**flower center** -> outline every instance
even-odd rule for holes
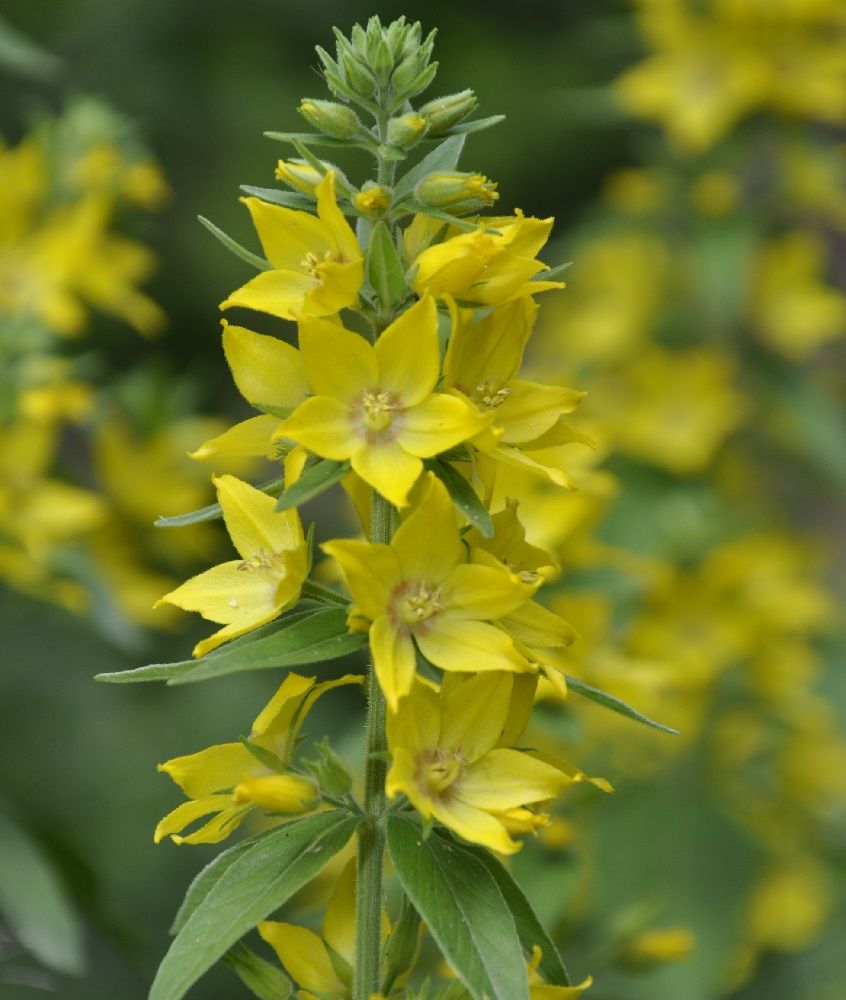
[[[424,794],[431,798],[436,797],[443,797],[445,792],[453,785],[463,772],[464,760],[458,752],[448,752],[438,747],[425,749],[417,756],[416,779],[419,787]]]
[[[364,425],[369,431],[383,431],[390,426],[395,412],[399,409],[395,394],[376,390],[364,392],[361,402],[361,414]]]
[[[240,571],[252,573],[263,571],[269,572],[280,581],[285,577],[287,570],[283,553],[269,552],[260,547],[257,553],[241,562],[236,569]]]
[[[340,256],[328,250],[323,253],[322,258],[310,251],[308,252],[300,263],[301,268],[310,275],[316,278],[321,278],[320,268],[323,264],[329,262],[342,262]]]
[[[408,625],[418,624],[430,618],[444,609],[440,601],[440,590],[428,582],[422,581],[407,585],[397,603],[396,610],[401,621]]]
[[[511,394],[512,390],[505,387],[495,389],[493,381],[481,381],[476,384],[472,397],[475,403],[488,409],[492,409],[501,405]]]

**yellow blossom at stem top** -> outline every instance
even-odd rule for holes
[[[424,469],[422,459],[436,455],[479,433],[490,421],[490,416],[479,414],[468,402],[451,395],[434,393],[439,374],[439,352],[435,301],[427,296],[398,317],[371,346],[360,335],[325,321],[311,319],[300,322],[300,347],[307,376],[317,394],[303,402],[280,426],[275,436],[293,439],[315,453],[331,460],[350,460],[354,472],[396,506],[405,506],[408,492]]]
[[[517,651],[509,635],[492,623],[526,603],[541,582],[526,583],[485,552],[484,564],[468,563],[468,552],[457,527],[454,509],[444,485],[430,473],[425,495],[400,526],[389,545],[346,540],[326,542],[322,548],[340,564],[355,602],[350,614],[353,626],[363,617],[369,624],[370,645],[376,672],[391,710],[396,711],[401,699],[409,692],[415,675],[416,647],[432,664],[446,671],[532,671],[532,664]]]
[[[353,231],[338,207],[334,189],[334,172],[330,170],[314,190],[317,200],[317,218],[310,213],[268,203],[252,196],[242,199],[250,212],[270,267],[235,291],[221,304],[221,308],[241,306],[287,319],[296,319],[301,316],[328,316],[355,304],[364,276],[364,265],[360,247]]]
[[[404,794],[425,820],[437,820],[467,840],[505,854],[515,853],[521,846],[510,833],[531,831],[547,823],[548,817],[535,814],[525,806],[554,798],[563,788],[585,777],[574,768],[561,768],[528,753],[508,747],[521,735],[534,692],[535,677],[521,678],[520,686],[510,673],[494,672],[463,678],[447,674],[438,692],[417,679],[396,713],[388,716],[386,732],[393,761],[385,784],[389,798]]]
[[[272,813],[299,814],[317,806],[320,797],[316,784],[311,778],[290,772],[290,766],[303,720],[318,697],[337,686],[361,683],[361,677],[350,675],[316,685],[314,677],[306,678],[290,672],[268,703],[254,720],[247,746],[242,741],[216,745],[193,754],[172,759],[158,766],[158,770],[168,774],[189,799],[165,816],[156,827],[154,838],[156,844],[169,835],[177,844],[216,843],[224,839],[238,827],[252,808],[257,807]],[[209,813],[215,815],[191,833],[183,836],[180,831]]]
[[[308,572],[308,552],[297,510],[276,512],[275,499],[230,475],[224,475],[214,479],[226,527],[241,558],[220,564],[192,578],[160,599],[155,606],[167,603],[202,614],[206,619],[222,624],[223,628],[195,646],[194,655],[200,656],[222,644],[271,620],[298,600],[303,582]]]
[[[428,246],[414,258],[413,288],[419,294],[429,293],[438,299],[446,293],[459,301],[496,306],[520,297],[566,286],[561,282],[531,280],[548,267],[535,257],[548,239],[553,223],[552,219],[527,218],[519,213],[512,217],[481,220],[477,230],[452,236],[440,243]],[[421,233],[431,233],[433,219],[420,222],[415,220],[406,232],[406,248],[414,247]]]

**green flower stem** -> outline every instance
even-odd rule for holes
[[[386,806],[385,784],[387,765],[384,756],[387,746],[385,731],[386,704],[372,662],[368,671],[366,735],[367,745],[364,804],[365,817],[358,831],[358,877],[356,897],[356,956],[353,1000],[366,1000],[373,993],[378,993],[380,988],[382,886],[385,843],[384,815]],[[392,534],[392,514],[390,504],[374,491],[371,510],[371,542],[388,544]]]

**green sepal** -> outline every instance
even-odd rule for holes
[[[531,280],[544,281],[554,278],[568,270],[572,265],[574,261],[568,261],[537,273]]]
[[[282,773],[285,771],[285,767],[281,759],[273,752],[255,743],[245,736],[239,736],[239,741],[260,764],[271,772]]]
[[[498,124],[505,120],[506,116],[503,114],[498,114],[492,116],[461,123],[451,127],[445,134],[450,136],[465,135],[485,130]]]
[[[405,277],[405,271],[390,233],[384,222],[378,221],[372,228],[367,249],[367,276],[378,298],[384,312],[389,313],[407,297],[408,293]]]
[[[165,528],[186,526],[191,524],[215,520],[222,517],[222,509],[220,503],[214,503],[205,507],[183,514],[166,517],[159,517],[154,523],[155,527]],[[272,496],[277,496],[284,490],[284,477],[278,477],[258,485],[258,489]]]
[[[355,147],[359,145],[358,140],[336,138],[326,135],[311,133],[264,131],[264,137],[293,144],[298,143],[307,143],[311,145],[316,145],[340,147]]]
[[[679,731],[649,718],[618,698],[600,689],[596,688],[565,674],[565,678],[568,689],[581,696],[623,716],[647,726],[672,735],[679,735]]]
[[[157,973],[148,1000],[180,1000],[196,981],[245,934],[277,909],[310,880],[345,846],[358,823],[357,819],[339,811],[330,811],[295,820],[270,832],[231,861],[187,919],[173,941]]]
[[[243,192],[266,202],[294,209],[313,212],[316,199],[300,192],[278,190],[274,188],[268,188],[249,185],[241,185],[240,188]]]
[[[245,248],[204,216],[198,215],[198,221],[222,243],[227,249],[250,265],[260,270],[270,270],[272,266],[266,259],[255,254]]]
[[[435,831],[425,840],[418,823],[408,817],[393,815],[387,819],[387,840],[394,867],[403,888],[425,923],[444,956],[475,1000],[529,1000],[527,972],[514,920],[492,875],[477,857]]]
[[[487,539],[493,538],[494,528],[491,516],[467,479],[449,464],[438,460],[430,460],[423,463],[430,470],[443,482],[454,504],[474,527]]]
[[[280,495],[275,508],[278,511],[286,510],[299,505],[322,493],[336,483],[351,470],[349,462],[326,459],[322,459],[311,465],[306,467],[298,479]]]
[[[367,636],[363,633],[349,633],[347,628],[345,607],[294,613],[224,645],[199,658],[164,664],[154,664],[130,670],[96,675],[95,680],[111,683],[132,683],[165,680],[170,686],[207,680],[234,673],[265,669],[301,666],[347,655],[367,645]]]
[[[451,136],[441,142],[404,175],[396,184],[394,190],[394,197],[398,201],[406,195],[410,195],[418,183],[429,173],[444,170],[448,171],[456,169],[464,144],[464,136]]]
[[[288,1000],[293,994],[294,988],[291,982],[278,967],[255,954],[241,942],[231,947],[221,958],[222,963],[231,969],[254,996],[262,1000]]]

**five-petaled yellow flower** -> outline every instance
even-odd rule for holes
[[[268,203],[252,196],[242,199],[249,210],[271,268],[262,272],[234,292],[221,304],[221,308],[241,306],[287,319],[296,319],[301,316],[328,316],[355,304],[364,276],[363,256],[355,234],[338,207],[334,190],[334,173],[329,171],[315,189],[317,201],[317,218],[310,213]]]
[[[506,854],[515,853],[521,846],[510,833],[532,831],[549,821],[525,807],[553,798],[565,787],[585,777],[569,765],[551,763],[526,752],[510,748],[524,729],[536,685],[536,676],[516,679],[511,673],[493,672],[466,678],[447,675],[439,691],[416,679],[407,698],[402,701],[397,712],[387,717],[387,734],[392,760],[385,787],[390,799],[404,793],[425,820],[437,820],[467,840]]]
[[[438,454],[479,433],[492,419],[456,396],[433,392],[440,374],[436,303],[427,296],[399,316],[371,346],[360,335],[326,321],[307,319],[300,322],[299,340],[307,377],[317,394],[303,402],[280,426],[276,435],[297,441],[318,455],[335,460],[349,460],[355,473],[398,507],[406,505],[408,492],[424,469],[422,459]]]
[[[319,793],[313,780],[289,771],[302,722],[316,699],[334,687],[362,682],[360,677],[348,675],[336,680],[316,684],[314,680],[290,672],[253,723],[249,743],[257,749],[255,754],[241,742],[219,744],[190,755],[175,758],[159,765],[158,770],[168,774],[189,799],[164,817],[157,826],[154,836],[156,844],[168,835],[177,843],[218,843],[238,827],[252,808],[257,807],[273,813],[298,814],[313,808],[319,803]],[[188,825],[211,813],[213,817],[187,836],[180,834]]]
[[[518,651],[509,635],[494,623],[528,601],[541,581],[526,582],[489,554],[477,551],[478,562],[468,562],[468,551],[458,529],[453,505],[443,484],[430,473],[425,495],[400,526],[389,545],[343,540],[327,542],[322,548],[340,564],[355,602],[350,619],[355,626],[357,616],[368,620],[373,664],[390,708],[395,712],[401,700],[410,690],[416,671],[416,648],[434,665],[446,671],[532,671],[535,667]]]
[[[220,564],[194,577],[160,599],[155,606],[167,603],[199,613],[208,620],[222,624],[223,628],[197,644],[193,652],[198,656],[275,618],[298,601],[303,582],[308,572],[308,551],[298,513],[294,510],[279,512],[275,510],[275,499],[230,475],[214,478],[226,528],[241,558]]]

